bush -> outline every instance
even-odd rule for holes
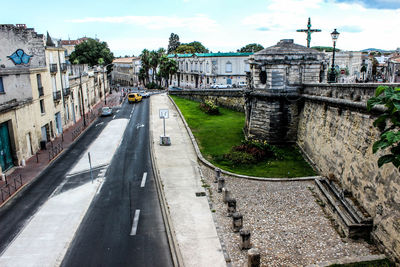
[[[211,100],[206,100],[200,104],[200,110],[201,110],[207,114],[212,115],[216,115],[220,114],[218,106],[214,104]]]
[[[253,164],[257,162],[257,159],[252,155],[248,153],[240,151],[236,151],[232,150],[232,151],[224,155],[224,158],[231,161],[234,165],[246,165]]]

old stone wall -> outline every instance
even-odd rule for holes
[[[237,89],[223,89],[225,90],[219,89],[212,90],[206,89],[190,89],[192,90],[170,91],[169,94],[172,95],[176,95],[188,99],[200,102],[206,100],[210,100],[214,101],[217,105],[235,110],[237,111],[244,112],[244,108],[245,102],[243,95],[243,90]]]
[[[345,190],[349,191],[368,212],[374,219],[373,237],[391,255],[400,260],[400,171],[388,164],[378,169],[377,164],[378,157],[383,154],[372,155],[372,145],[378,138],[379,133],[373,126],[373,121],[378,114],[370,114],[366,109],[366,100],[373,95],[378,84],[319,85],[305,85],[303,89],[303,106],[300,113],[298,129],[297,142],[304,152],[315,164],[321,175],[327,176],[333,174]]]

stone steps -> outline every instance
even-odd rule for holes
[[[362,238],[369,239],[373,224],[372,219],[362,208],[356,205],[351,198],[345,196],[342,190],[333,182],[328,181],[325,177],[322,179],[316,179],[315,182],[319,191],[321,199],[327,206],[326,210],[330,213],[337,223],[340,229],[342,230],[346,237],[355,238]]]

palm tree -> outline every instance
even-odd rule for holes
[[[163,55],[160,59],[160,76],[166,80],[166,86],[170,85],[169,84],[170,77],[176,73],[178,68],[176,60],[170,59],[165,55]]]
[[[155,79],[156,70],[159,64],[160,60],[158,53],[154,50],[152,50],[149,55],[150,61],[149,59],[150,67],[151,67],[153,71],[152,72],[152,80],[154,83]]]
[[[151,67],[150,60],[150,54],[149,50],[145,49],[142,52],[141,56],[140,54],[141,59],[141,63],[144,73],[145,81],[146,79],[145,84],[149,82],[149,71]]]

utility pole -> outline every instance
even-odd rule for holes
[[[80,65],[79,67],[79,71],[80,87],[81,102],[83,117],[83,121],[84,127],[86,127],[86,123],[85,112],[83,96],[82,83],[81,76],[82,78],[81,67]]]

